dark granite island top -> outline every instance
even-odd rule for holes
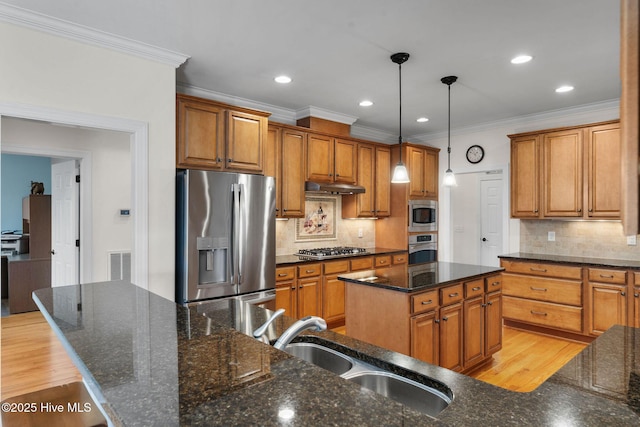
[[[405,292],[417,292],[473,279],[493,273],[500,273],[504,268],[497,267],[445,262],[435,262],[410,266],[404,265],[399,265],[351,273],[339,274],[338,279],[348,282]]]
[[[600,337],[564,368],[531,393],[511,392],[429,364],[331,332],[304,334],[304,340],[324,339],[335,348],[340,348],[352,355],[411,377],[426,376],[447,385],[454,394],[453,402],[435,419],[417,412],[301,360],[259,342],[246,334],[267,318],[268,311],[234,301],[217,301],[186,308],[127,283],[108,282],[37,290],[34,299],[80,369],[88,385],[115,425],[139,426],[214,425],[358,426],[479,425],[526,425],[627,426],[640,424],[640,330],[616,326]],[[288,318],[278,318],[270,335],[273,339],[294,321]]]
[[[499,258],[502,259],[539,262],[538,261],[555,263],[560,264],[580,264],[589,267],[614,267],[621,268],[640,269],[640,261],[636,260],[630,260],[603,258],[585,257],[546,254],[526,253],[518,252],[508,254],[500,255]]]

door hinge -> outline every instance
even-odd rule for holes
[[[76,175],[75,180],[76,183],[80,183],[80,175]]]
[[[80,247],[80,240],[78,239],[76,239],[75,244],[76,247]]]

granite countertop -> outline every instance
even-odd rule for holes
[[[505,259],[509,259],[527,261],[538,261],[562,264],[581,264],[586,266],[601,267],[609,267],[635,269],[640,269],[640,261],[632,260],[598,258],[569,256],[545,254],[525,253],[513,253],[501,255],[498,258]]]
[[[406,249],[400,249],[380,248],[376,247],[374,248],[366,248],[366,253],[348,256],[342,256],[333,258],[315,259],[307,258],[295,255],[295,254],[276,256],[276,265],[280,267],[293,264],[299,264],[315,262],[334,261],[332,260],[348,259],[367,256],[392,254],[408,252]]]
[[[457,283],[463,280],[468,281],[488,274],[501,272],[504,268],[477,265],[442,262],[435,262],[409,266],[405,265],[400,265],[350,273],[339,274],[338,279],[352,283],[390,289],[405,292],[415,292],[427,290],[433,288]]]
[[[472,425],[515,426],[535,425],[626,426],[640,424],[640,329],[615,326],[596,340],[564,368],[531,393],[511,392],[430,364],[328,331],[304,334],[304,340],[325,340],[331,347],[348,349],[351,355],[411,377],[426,376],[449,387],[454,397],[452,403],[434,419],[360,387],[331,373],[258,341],[246,334],[268,318],[268,311],[233,300],[222,300],[183,307],[128,283],[107,282],[37,290],[34,299],[80,370],[87,384],[114,423],[130,426],[171,425],[351,426],[362,425],[390,426],[429,425],[468,426]],[[292,319],[280,317],[270,327],[270,339],[278,336],[292,323]],[[281,418],[287,409],[290,418]]]

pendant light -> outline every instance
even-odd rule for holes
[[[399,72],[399,135],[398,139],[400,155],[399,161],[395,167],[392,177],[391,183],[406,183],[410,182],[408,172],[406,167],[402,161],[402,87],[402,83],[401,79],[402,75],[401,69],[401,65],[409,59],[410,54],[401,52],[391,55],[392,62],[398,64]]]
[[[451,135],[451,84],[457,81],[457,76],[448,76],[442,78],[440,81],[448,86],[448,145],[447,149],[448,163],[448,167],[445,173],[443,180],[443,184],[450,187],[457,185],[455,175],[451,169],[450,162],[451,147],[450,143]]]

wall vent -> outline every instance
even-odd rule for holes
[[[124,281],[131,282],[131,252],[110,252],[108,257],[109,263],[108,268],[110,281]]]

